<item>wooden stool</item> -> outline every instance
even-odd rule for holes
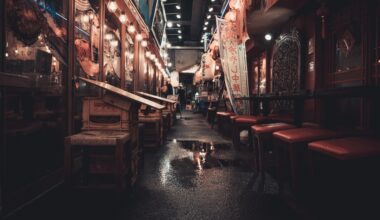
[[[231,125],[230,115],[231,116],[235,115],[234,113],[230,112],[218,112],[216,113],[217,121],[217,127],[218,131],[222,133],[225,136],[231,136],[231,132],[230,131],[232,123]]]
[[[287,172],[286,167],[289,167],[290,177],[290,181],[292,188],[295,192],[300,191],[301,182],[307,178],[300,178],[305,177],[307,168],[305,169],[307,164],[306,160],[307,156],[307,144],[310,142],[319,140],[335,138],[338,137],[338,133],[330,130],[308,127],[306,128],[301,128],[279,131],[273,133],[273,136],[278,142],[274,145],[277,156],[277,170],[278,178],[280,185],[280,189],[283,185],[283,178]]]
[[[257,124],[266,123],[270,122],[270,121],[267,117],[261,116],[239,116],[235,117],[232,117],[232,139],[233,145],[235,149],[240,149],[240,132],[244,130],[250,130],[250,127]],[[249,134],[250,136],[250,131]]]
[[[74,187],[92,189],[112,189],[118,192],[123,191],[127,185],[127,175],[130,168],[130,159],[131,155],[128,155],[128,144],[130,137],[127,132],[101,130],[103,131],[85,131],[65,138],[65,180],[67,184]],[[89,179],[90,175],[101,175],[106,176],[113,175],[114,183],[92,183]],[[83,180],[80,179],[76,184],[73,180],[76,174],[81,168],[83,171]]]
[[[272,135],[274,132],[297,128],[294,125],[285,123],[273,123],[269,124],[265,124],[255,125],[251,127],[252,136],[251,134],[252,139],[250,141],[250,145],[254,148],[254,152],[257,152],[256,156],[256,161],[258,161],[257,166],[258,164],[258,169],[260,172],[264,172],[265,157],[264,156],[265,148],[270,146],[270,144],[272,141]]]
[[[328,195],[332,201],[340,203],[345,202],[352,203],[359,200],[359,203],[354,205],[362,205],[367,206],[366,201],[372,203],[373,199],[366,197],[362,199],[354,199],[356,194],[357,196],[370,195],[377,199],[380,195],[378,187],[380,183],[380,176],[378,170],[380,163],[380,139],[368,137],[348,137],[343,138],[319,141],[313,142],[308,144],[309,153],[311,164],[310,168],[312,181],[312,192],[315,192],[313,199],[326,198],[325,195]],[[351,200],[341,199],[343,195],[350,195]],[[338,195],[334,198],[331,194]]]
[[[144,125],[144,147],[159,147],[162,145],[163,141],[163,131],[162,118],[148,117],[139,117],[139,123],[143,123]]]

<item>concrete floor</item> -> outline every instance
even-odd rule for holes
[[[63,187],[56,190],[14,215],[9,219],[63,219],[117,219],[234,219],[277,220],[288,219],[318,219],[304,216],[298,203],[295,207],[278,195],[278,184],[267,174],[264,184],[259,184],[261,176],[255,175],[252,169],[252,156],[246,149],[238,152],[232,149],[230,140],[223,137],[213,130],[201,115],[185,112],[170,132],[164,146],[158,149],[150,149],[146,151],[143,169],[139,180],[134,187],[122,195],[115,196],[104,193],[74,193],[65,191]],[[204,155],[201,149],[208,149],[209,153]]]

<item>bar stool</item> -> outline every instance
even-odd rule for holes
[[[304,128],[299,128],[287,130],[279,131],[273,133],[273,137],[275,138],[275,148],[277,159],[277,176],[280,186],[280,191],[283,187],[284,176],[290,171],[290,181],[291,187],[296,193],[300,191],[300,187],[305,179],[300,178],[306,175],[305,168],[307,164],[305,160],[307,156],[307,144],[314,141],[326,139],[336,138],[339,134],[335,131],[311,127],[306,127]]]
[[[328,193],[328,191],[335,192],[339,191],[344,195],[350,194],[352,196],[355,192],[360,193],[357,195],[365,195],[362,190],[369,190],[366,192],[377,198],[380,193],[378,186],[380,183],[380,176],[377,168],[380,166],[380,139],[368,137],[348,137],[346,138],[342,138],[327,140],[313,142],[308,144],[308,148],[310,153],[312,180],[314,184],[313,191],[318,192],[315,197],[324,196],[320,192]],[[315,172],[316,167],[322,170],[321,174],[316,177]],[[359,185],[358,186],[354,186],[356,180]],[[329,177],[327,178],[322,178],[321,175]],[[318,158],[323,161],[323,163],[319,162]],[[365,200],[371,201],[371,199],[366,198]],[[361,204],[363,200],[358,199]],[[325,170],[321,168],[325,166]],[[322,189],[324,185],[326,188]],[[352,201],[347,201],[351,203]]]
[[[256,157],[256,161],[258,161],[258,170],[261,172],[265,171],[264,170],[264,163],[265,165],[264,156],[265,148],[269,147],[271,142],[272,142],[272,135],[274,132],[297,128],[294,125],[285,123],[273,123],[269,124],[262,124],[251,126],[251,130],[252,134],[253,135],[249,136],[253,138],[250,141],[255,152],[257,152]]]
[[[128,150],[128,143],[130,139],[130,133],[118,131],[109,131],[104,130],[100,131],[85,131],[65,138],[65,164],[64,168],[65,172],[65,181],[69,186],[85,189],[103,189],[108,188],[120,192],[124,190],[127,184],[127,178],[128,170],[130,170],[131,160]],[[113,176],[113,182],[102,183],[94,181],[91,181],[90,177],[95,175],[98,176]],[[82,170],[82,176],[81,180],[73,181],[75,175],[80,170]]]
[[[228,136],[229,133],[228,130],[231,126],[231,123],[230,116],[236,115],[232,112],[217,112],[216,116],[217,118],[217,127],[218,131],[222,133],[224,136]]]
[[[271,122],[269,118],[264,116],[240,116],[240,115],[236,117],[230,117],[232,120],[232,139],[233,145],[235,149],[240,149],[240,132],[244,130],[250,130],[250,127],[257,124],[267,123]],[[248,134],[250,135],[250,131]],[[251,139],[251,137],[248,138]]]

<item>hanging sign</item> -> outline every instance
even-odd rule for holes
[[[249,97],[248,75],[246,57],[246,50],[244,42],[239,44],[237,30],[237,26],[235,22],[229,21],[223,19],[217,18],[217,24],[219,39],[219,49],[221,60],[222,65],[225,77],[225,81],[226,87],[231,104],[236,114],[250,115],[250,108],[249,101],[237,100],[235,98]]]

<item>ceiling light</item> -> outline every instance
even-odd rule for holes
[[[127,21],[127,17],[125,13],[126,12],[121,12],[120,16],[119,17],[120,22],[123,24],[125,24]]]
[[[270,41],[272,39],[272,35],[268,33],[268,34],[265,35],[265,40]]]
[[[181,24],[177,23],[177,27],[181,27]]]
[[[211,19],[211,15],[207,15],[207,19]]]
[[[210,12],[212,12],[214,10],[213,7],[211,7],[207,10]]]
[[[179,33],[182,33],[182,31],[180,30],[176,31]]]
[[[132,24],[128,26],[127,31],[131,34],[133,34],[136,30],[136,29]]]
[[[142,48],[143,47],[147,47],[147,41],[145,40],[144,39],[141,43]]]
[[[215,2],[215,0],[211,0],[211,2]]]
[[[207,27],[204,27],[203,30],[207,30]]]
[[[167,24],[167,25],[169,28],[173,27],[173,22],[169,21]]]
[[[172,48],[170,47],[172,46],[170,42],[168,42],[167,44],[166,42],[166,47],[168,48]]]
[[[176,9],[179,10],[181,9],[181,6],[180,5],[176,5]]]
[[[140,33],[136,35],[136,39],[139,43],[142,39],[143,41],[143,38],[142,33],[141,35]]]
[[[199,42],[203,43],[205,41],[203,39]]]
[[[182,36],[180,35],[177,37],[180,39],[182,39]]]
[[[204,25],[208,25],[209,23],[207,20],[204,24]]]
[[[176,18],[180,19],[182,17],[180,16],[182,15],[178,14],[177,13]]]
[[[108,2],[107,7],[110,12],[114,13],[117,9],[118,8],[117,4],[115,0],[112,0]]]

